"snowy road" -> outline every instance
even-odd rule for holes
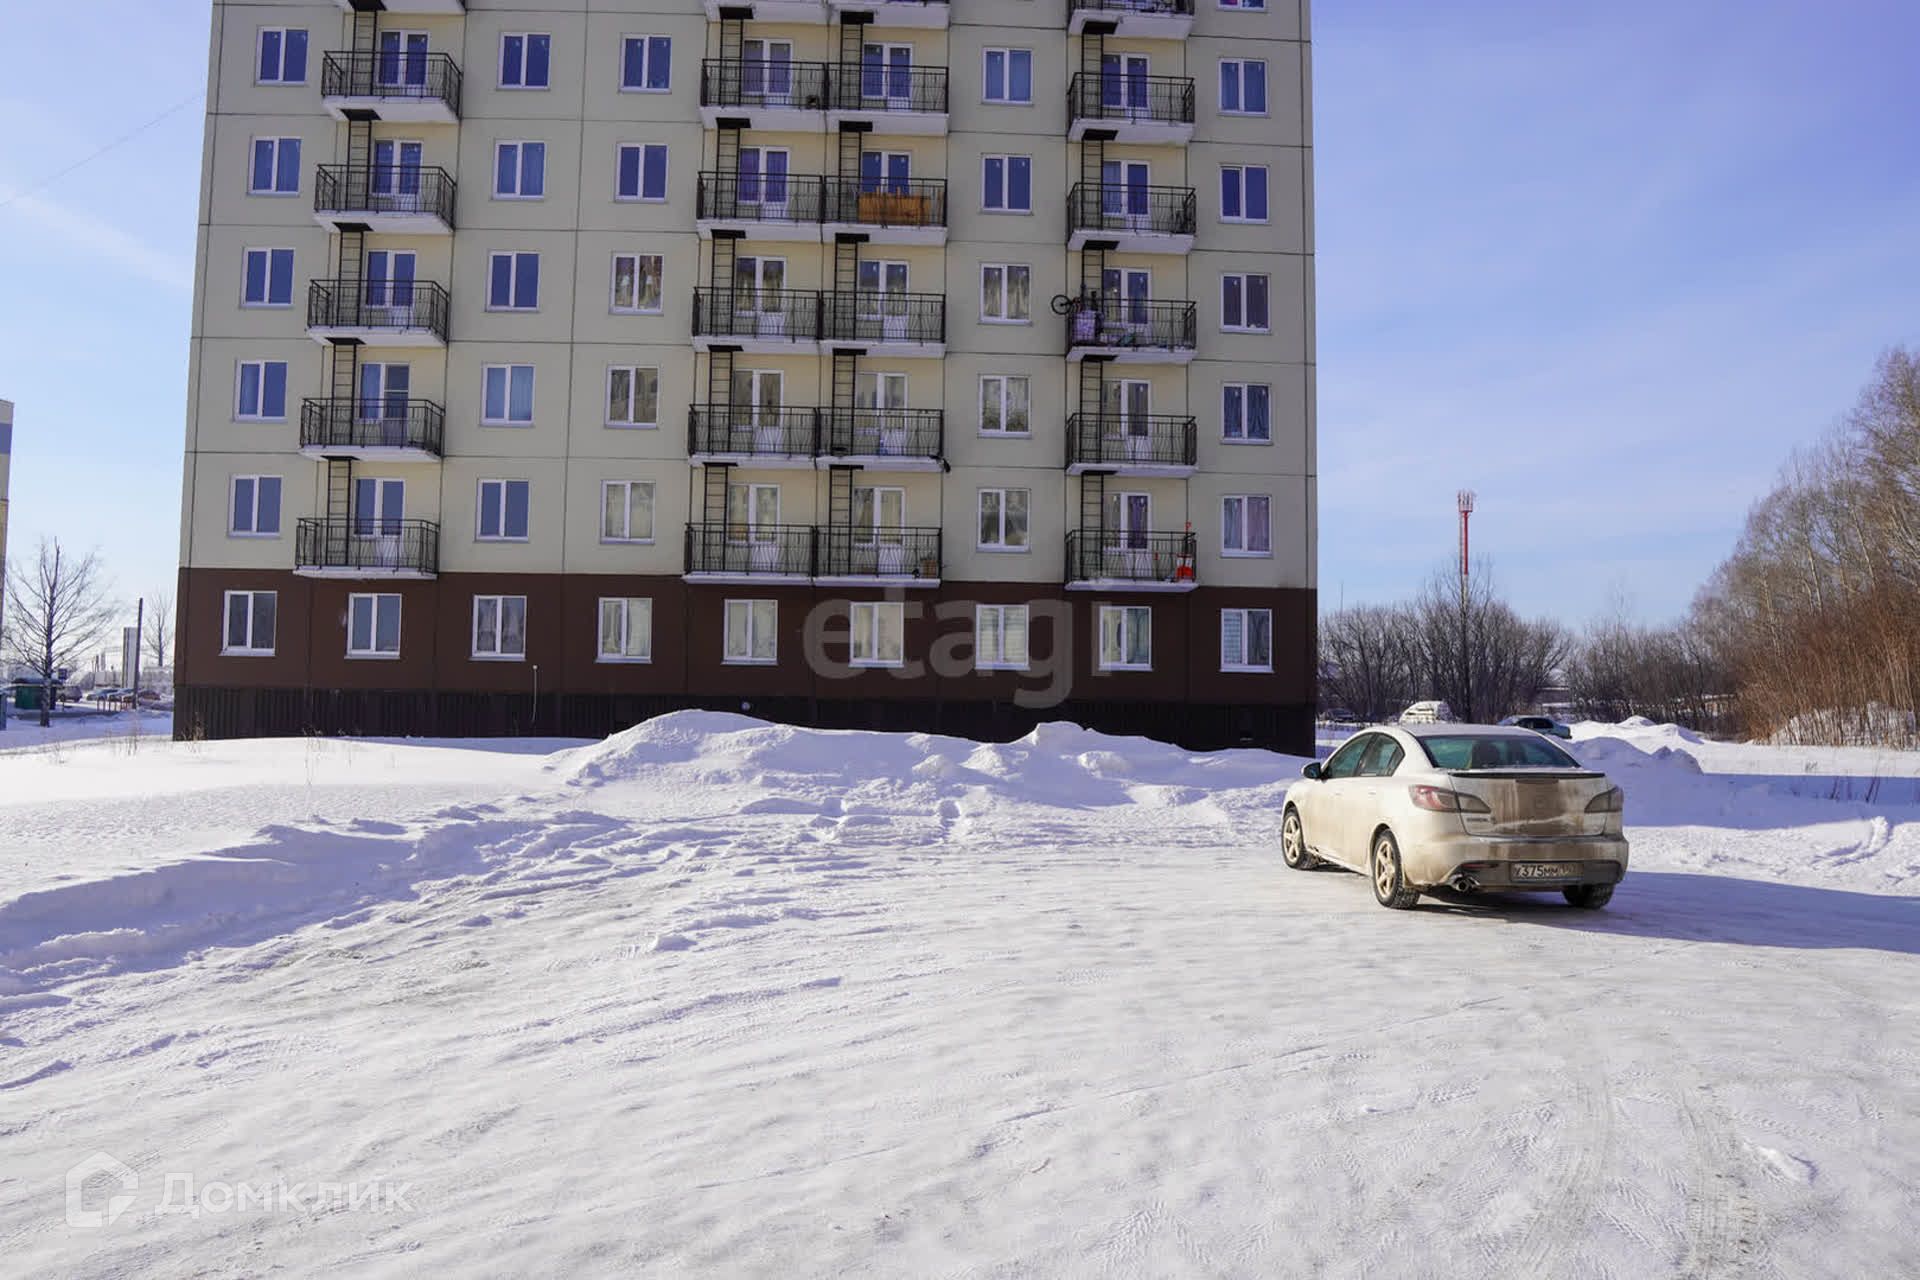
[[[0,901],[0,1269],[21,1274],[302,1274],[1776,1276],[1920,1274],[1911,1218],[1920,1180],[1920,809],[1840,800],[1755,776],[1813,776],[1796,761],[1650,756],[1629,735],[1581,745],[1627,782],[1637,866],[1606,913],[1576,913],[1555,899],[1478,900],[1383,912],[1358,876],[1285,871],[1273,849],[1288,762],[1250,752],[1208,757],[1051,727],[1023,745],[757,729],[727,717],[673,717],[604,745],[547,760],[420,749],[420,786],[454,786],[472,756],[496,798],[404,805],[379,769],[357,820],[308,818],[291,782],[250,837],[193,859],[128,857],[114,873]],[[161,1212],[168,1177],[197,1184],[404,1183],[400,1209]],[[139,1174],[132,1204],[110,1225],[68,1225],[66,1170],[97,1149]]]

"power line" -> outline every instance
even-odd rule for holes
[[[92,152],[25,189],[13,192],[0,202],[0,210],[22,198],[36,194],[63,178],[144,133],[203,97],[202,91],[196,91],[159,114],[125,134],[101,146]]]

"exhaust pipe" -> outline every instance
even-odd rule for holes
[[[1464,894],[1469,894],[1477,891],[1480,887],[1477,881],[1471,876],[1461,872],[1454,875],[1448,883],[1454,891]]]

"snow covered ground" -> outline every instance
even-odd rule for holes
[[[1427,900],[1411,914],[1380,910],[1358,876],[1286,871],[1277,857],[1278,801],[1300,762],[1251,751],[1204,756],[1054,725],[1004,747],[922,736],[810,732],[690,712],[545,756],[494,744],[100,742],[0,757],[0,1270],[26,1275],[317,1274],[1859,1276],[1920,1275],[1911,1215],[1920,1186],[1920,758],[1692,743],[1672,728],[1580,726],[1575,750],[1626,785],[1635,869],[1605,913],[1540,899]]]

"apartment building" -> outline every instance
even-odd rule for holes
[[[805,723],[1011,736],[1052,717],[1204,747],[1249,743],[1308,750],[1314,701],[1315,489],[1309,35],[1303,0],[215,0],[184,485],[176,721],[182,733],[603,733],[676,707],[710,707]]]

